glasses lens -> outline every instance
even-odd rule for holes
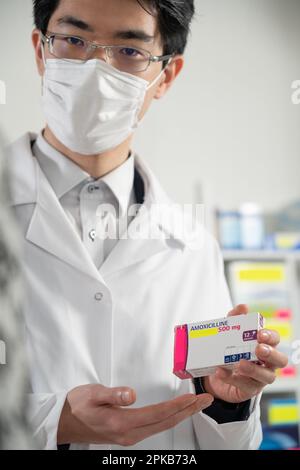
[[[83,40],[79,38],[75,37],[64,37],[56,36],[52,38],[50,51],[55,57],[67,60],[81,60],[85,61],[88,59],[89,51],[89,47],[87,43]]]
[[[123,46],[117,46],[111,47],[108,51],[108,55],[110,64],[121,71],[129,73],[134,73],[141,72],[146,70],[149,64],[150,60],[150,54],[145,51],[135,48]]]

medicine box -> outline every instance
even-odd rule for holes
[[[233,368],[234,364],[242,359],[257,362],[258,360],[255,354],[255,350],[257,346],[257,335],[259,330],[264,327],[264,318],[258,313],[250,313],[246,315],[240,315],[188,324],[177,326],[175,328],[174,355],[174,364],[173,373],[181,379],[185,379],[210,375],[214,373],[217,367]]]

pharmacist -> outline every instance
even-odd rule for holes
[[[245,313],[246,306],[232,308],[224,276],[222,259],[217,243],[202,227],[194,238],[178,230],[180,212],[175,209],[146,163],[131,150],[133,132],[154,99],[162,98],[170,88],[184,65],[183,54],[194,9],[193,0],[186,0],[171,5],[169,1],[133,0],[34,0],[35,28],[32,36],[39,73],[43,78],[43,103],[47,126],[37,135],[27,133],[10,147],[8,152],[12,181],[12,203],[24,237],[23,269],[26,285],[24,307],[30,380],[30,411],[34,434],[44,449],[129,449],[257,449],[261,441],[259,401],[263,388],[275,380],[275,369],[286,365],[286,358],[276,349],[279,339],[275,331],[261,331],[257,353],[264,366],[241,361],[234,372],[221,370],[201,381],[181,380],[172,373],[174,325],[186,323]],[[113,239],[101,237],[95,227],[99,219],[108,221],[97,212],[101,203],[115,209],[119,226],[133,230],[135,236]],[[128,207],[138,203],[141,210],[127,218]]]

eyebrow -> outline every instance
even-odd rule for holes
[[[70,15],[66,15],[59,19],[58,18],[57,24],[61,25],[62,24],[70,25],[82,30],[92,32],[94,32],[94,29],[89,25],[85,22],[81,20]]]
[[[123,40],[130,39],[128,40],[133,39],[142,41],[147,43],[152,42],[155,38],[155,36],[152,36],[146,33],[145,31],[141,30],[137,30],[129,29],[131,30],[117,31],[113,36],[117,39],[125,39]]]
[[[128,40],[132,39],[141,41],[147,43],[153,42],[156,36],[148,35],[145,31],[138,29],[129,29],[127,30],[122,30],[115,32],[114,37],[116,39],[121,39]],[[62,24],[66,25],[70,25],[75,27],[83,31],[95,32],[95,30],[88,24],[84,21],[70,15],[67,15],[57,20],[57,24],[62,25]]]

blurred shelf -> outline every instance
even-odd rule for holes
[[[297,378],[277,378],[275,382],[272,384],[265,387],[264,392],[265,393],[278,393],[291,392],[295,392],[295,393],[299,392],[299,379]]]
[[[222,250],[224,261],[245,260],[295,260],[300,261],[300,250]]]

